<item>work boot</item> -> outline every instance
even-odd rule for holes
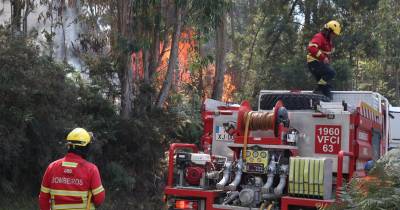
[[[319,85],[327,85],[328,84],[326,80],[325,82],[325,80],[321,78],[317,83]]]
[[[323,95],[322,88],[323,90],[322,85],[319,85],[318,83],[317,87],[313,90],[314,95],[315,94]]]
[[[333,98],[331,91],[332,87],[328,84],[327,85],[323,85],[321,88],[321,90],[322,94],[329,98],[331,101]]]

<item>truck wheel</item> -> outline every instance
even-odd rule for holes
[[[329,98],[323,95],[316,94],[312,93],[273,93],[269,94],[265,94],[261,96],[260,101],[260,110],[272,110],[278,100],[282,100],[285,108],[289,110],[301,110],[314,109],[315,105],[319,103],[321,101],[325,102],[329,102],[330,100]]]

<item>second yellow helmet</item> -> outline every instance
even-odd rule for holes
[[[71,131],[68,135],[66,139],[68,142],[70,144],[78,146],[87,146],[91,141],[91,136],[89,132],[82,128],[75,128],[75,129]]]
[[[339,22],[335,20],[332,20],[330,21],[324,25],[324,28],[332,30],[334,34],[339,35],[340,35],[341,31],[341,26]]]

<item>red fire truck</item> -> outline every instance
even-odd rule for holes
[[[253,111],[249,102],[245,101],[240,104],[229,104],[208,99],[204,103],[202,114],[204,125],[204,131],[199,147],[193,144],[171,144],[169,151],[169,167],[167,185],[165,189],[165,201],[168,210],[221,210],[232,209],[237,210],[286,209],[319,209],[332,204],[340,199],[340,189],[353,177],[361,177],[366,175],[364,168],[367,161],[379,159],[388,149],[390,136],[390,124],[389,101],[378,93],[366,91],[334,91],[332,101],[325,97],[308,91],[265,91],[260,92],[257,112]]]

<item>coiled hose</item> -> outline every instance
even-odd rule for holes
[[[242,153],[243,160],[245,161],[246,159],[247,144],[248,140],[249,129],[252,130],[266,130],[273,129],[274,127],[274,113],[272,112],[257,112],[252,111],[244,113],[244,117],[245,122],[244,143]]]

